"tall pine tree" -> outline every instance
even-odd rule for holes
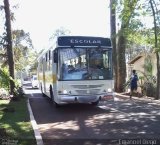
[[[14,78],[14,62],[13,55],[12,44],[12,40],[11,25],[11,20],[10,9],[9,0],[4,0],[4,7],[6,22],[5,21],[6,30],[7,38],[6,36],[7,51],[7,56],[9,68],[9,72],[10,76],[12,79],[10,81],[10,94],[13,94],[15,85],[13,80]]]

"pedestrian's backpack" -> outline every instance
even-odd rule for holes
[[[138,79],[138,78],[137,74],[133,74],[135,75],[132,75],[131,80],[131,84],[133,84],[137,83]]]

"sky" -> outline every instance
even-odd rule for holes
[[[12,24],[12,29],[22,29],[26,32],[29,32],[31,37],[34,48],[38,51],[42,49],[48,49],[50,43],[49,39],[56,30],[62,28],[66,29],[70,31],[69,35],[84,36],[110,37],[110,19],[109,0],[15,0],[13,1],[11,0],[10,3],[11,6],[17,4],[19,5],[19,8],[14,10],[14,14],[16,19]]]

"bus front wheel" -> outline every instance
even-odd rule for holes
[[[96,101],[91,103],[93,106],[97,106],[99,104],[99,100]]]
[[[40,89],[41,87],[41,92],[43,97],[46,97],[44,93],[43,92],[42,84],[39,86],[41,86]]]
[[[60,105],[55,102],[53,94],[52,87],[50,85],[50,92],[51,100],[55,107],[58,108]]]

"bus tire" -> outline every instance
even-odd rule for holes
[[[44,93],[41,94],[43,95],[41,96],[46,97]]]
[[[41,87],[41,91],[42,95],[44,98],[45,96],[44,92],[43,94],[42,83],[40,89]]]
[[[60,105],[55,102],[53,93],[52,88],[52,86],[50,86],[50,94],[51,100],[53,104],[56,108],[60,107]]]
[[[99,100],[96,101],[91,103],[93,106],[97,106],[99,104]]]

